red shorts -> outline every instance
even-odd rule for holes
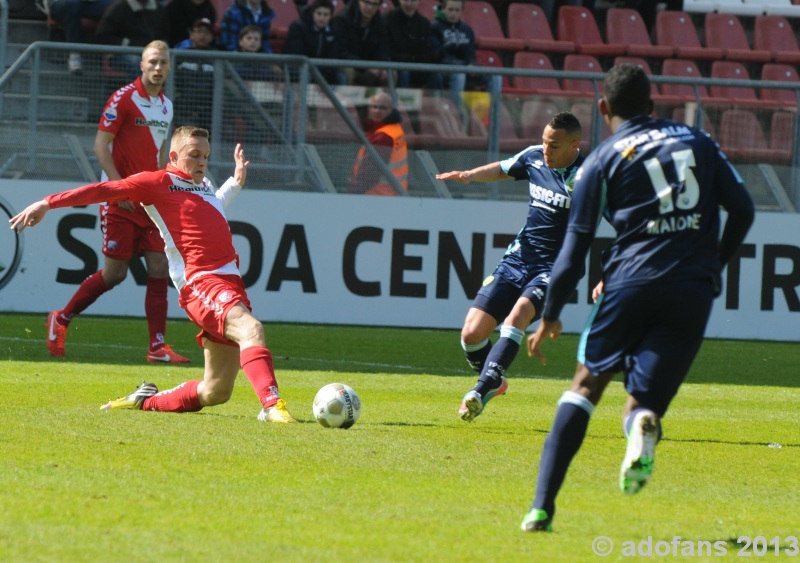
[[[238,344],[228,339],[224,335],[225,318],[230,308],[240,302],[251,311],[251,305],[246,293],[242,278],[235,275],[225,275],[209,274],[197,278],[194,282],[183,287],[179,297],[179,304],[186,312],[188,316],[201,330],[197,337],[198,344],[203,348],[203,339],[206,338],[216,343],[238,347]]]
[[[136,211],[130,212],[121,209],[115,205],[110,206],[100,205],[101,229],[103,236],[103,243],[102,252],[106,257],[127,261],[135,255],[140,255],[146,251],[165,253],[165,244],[157,228],[138,204]]]

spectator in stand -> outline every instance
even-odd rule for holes
[[[437,15],[431,25],[435,42],[437,55],[441,57],[441,64],[468,66],[476,64],[475,49],[475,35],[473,29],[461,20],[465,0],[444,0],[441,13]],[[443,80],[445,86],[449,86],[450,96],[454,103],[462,108],[462,92],[466,89],[473,90],[485,87],[490,94],[498,95],[500,90],[500,77],[482,74],[470,74],[462,73],[444,73]]]
[[[242,50],[240,45],[241,33],[246,26],[254,25],[258,27],[261,35],[260,44],[260,53],[272,53],[269,38],[271,23],[275,16],[275,12],[270,8],[265,0],[234,0],[233,4],[225,11],[221,24],[220,41],[221,46],[224,50],[233,51]]]
[[[216,9],[210,0],[172,0],[165,6],[169,24],[169,45],[177,47],[183,41],[189,39],[191,30],[194,24],[197,20],[206,19],[212,23],[211,31],[214,32],[213,25],[216,21],[217,15]]]
[[[367,118],[363,124],[368,140],[375,148],[403,189],[408,191],[408,155],[405,135],[400,123],[401,119],[397,110],[393,108],[391,96],[382,92],[370,97]],[[348,190],[351,193],[392,196],[397,194],[395,189],[383,176],[379,167],[367,152],[366,147],[361,147],[354,164],[352,176],[349,181]]]
[[[176,90],[175,121],[178,126],[189,125],[200,126],[205,129],[209,129],[211,124],[211,118],[214,75],[214,61],[194,58],[182,58],[178,55],[176,62],[175,82]],[[206,18],[202,18],[195,21],[190,29],[189,38],[177,43],[175,50],[216,50],[212,21]]]
[[[284,54],[304,55],[311,58],[326,59],[340,59],[339,47],[330,24],[333,12],[333,5],[332,0],[314,0],[305,8],[301,9],[301,16],[290,24],[282,52]],[[320,71],[327,82],[333,85],[346,84],[347,78],[340,69],[332,67],[320,67]]]
[[[143,47],[157,40],[168,41],[168,22],[165,8],[155,0],[117,0],[108,7],[99,23],[95,33],[97,42],[102,44]],[[112,68],[123,72],[131,82],[141,73],[140,67],[141,57],[137,55],[112,55],[108,61]]]
[[[342,59],[361,61],[390,61],[390,55],[385,24],[379,14],[380,0],[350,0],[346,8],[333,18],[333,24],[334,34],[340,45],[340,54]],[[344,71],[352,85],[375,86],[387,84],[387,70],[380,68],[346,68]]]
[[[99,21],[108,7],[112,4],[114,0],[45,0],[44,10],[48,17],[61,23],[66,43],[82,43],[82,18]],[[70,52],[68,59],[68,69],[70,73],[79,73],[82,69],[82,62],[80,52]]]
[[[270,81],[275,79],[281,72],[279,67],[250,61],[241,63],[237,63],[233,66],[244,80],[251,80]],[[262,48],[263,38],[260,27],[256,25],[248,25],[240,30],[238,42],[238,52],[247,53],[262,53]]]
[[[421,0],[399,0],[399,6],[387,14],[384,19],[387,30],[389,48],[392,61],[415,63],[439,63],[441,58],[436,55],[430,21],[417,11]],[[398,73],[397,87],[426,87],[440,90],[442,86],[442,78],[439,73],[413,72],[401,69]]]

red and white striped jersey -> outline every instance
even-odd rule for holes
[[[123,178],[143,171],[154,171],[160,169],[159,154],[162,145],[167,138],[173,116],[173,106],[162,90],[158,96],[152,97],[147,93],[139,77],[133,82],[117,90],[108,100],[103,110],[98,129],[114,134],[111,151],[115,166]],[[107,176],[104,171],[100,179],[107,180]]]
[[[207,178],[200,184],[195,184],[192,178],[170,164],[165,170],[136,174],[122,180],[95,183],[49,196],[45,199],[51,208],[59,208],[125,200],[140,203],[158,228],[165,243],[165,251],[169,261],[170,273],[173,283],[178,290],[198,276],[210,273],[239,274],[237,257],[224,209],[242,187],[231,177],[217,191]]]

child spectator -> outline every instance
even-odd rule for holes
[[[475,35],[473,29],[461,20],[465,0],[444,0],[441,13],[437,15],[431,25],[437,52],[441,57],[441,64],[469,66],[476,64],[475,49]],[[490,75],[459,73],[443,73],[444,84],[449,87],[451,100],[461,107],[461,94],[466,89],[473,89],[484,87],[492,94],[499,94],[500,81]]]
[[[234,64],[235,69],[244,80],[253,80],[270,81],[276,79],[276,71],[280,72],[278,68],[266,64],[250,61]],[[254,25],[247,25],[240,30],[238,37],[238,51],[244,53],[262,53],[262,40],[263,38],[260,26]]]
[[[303,55],[311,58],[326,59],[336,59],[340,58],[338,45],[330,24],[333,12],[333,5],[332,0],[313,0],[310,5],[301,10],[301,16],[290,25],[282,53],[286,54]],[[320,67],[320,72],[328,83],[334,85],[346,84],[347,79],[343,72],[337,68],[331,67]]]
[[[259,28],[261,37],[259,41],[261,53],[273,53],[268,39],[270,32],[271,22],[276,13],[270,8],[265,0],[234,0],[233,4],[225,12],[221,23],[220,42],[221,46],[224,50],[233,51],[241,50],[240,45],[241,31],[247,26],[254,25]]]

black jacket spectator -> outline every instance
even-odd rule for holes
[[[340,59],[340,52],[338,43],[330,25],[319,29],[314,23],[313,18],[314,2],[305,8],[301,9],[301,16],[290,24],[285,42],[282,50],[283,54],[292,55],[302,55],[310,58],[329,59]],[[338,69],[331,67],[320,67],[320,71],[327,81],[332,84],[337,84],[341,83]]]
[[[340,55],[342,59],[373,61],[390,61],[390,56],[385,25],[379,13],[371,19],[366,28],[361,27],[362,14],[359,5],[359,0],[350,0],[346,8],[334,17],[332,27],[340,45]],[[367,0],[371,2],[376,2],[379,0]]]
[[[210,0],[203,0],[203,3],[198,4],[191,0],[171,0],[166,7],[167,18],[169,23],[169,38],[168,43],[172,48],[182,41],[189,38],[189,31],[195,21],[203,19],[207,19],[211,22],[215,24],[217,16],[216,9]]]
[[[442,17],[434,19],[431,25],[437,52],[441,57],[440,62],[443,64],[472,65],[476,64],[475,49],[475,35],[473,29],[461,20],[456,24],[451,24]]]
[[[154,40],[168,40],[168,24],[166,10],[155,0],[118,0],[109,7],[98,24],[96,31],[97,41],[102,44],[144,47]]]
[[[418,12],[409,18],[400,8],[395,8],[385,16],[384,20],[386,25],[391,61],[418,63],[437,63],[441,61],[436,53],[430,21]]]

